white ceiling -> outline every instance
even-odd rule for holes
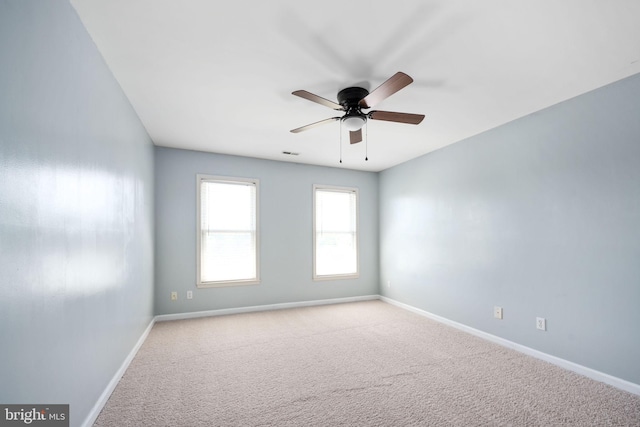
[[[70,0],[156,145],[369,171],[379,171],[628,76],[640,72],[640,1],[634,0],[444,0],[366,1],[236,0],[232,2],[205,0]],[[338,121],[294,135],[288,130],[337,115],[333,110],[290,94],[301,88],[333,101],[343,87],[359,85],[372,90],[399,70],[411,75],[415,82],[374,107],[381,110],[426,114],[425,120],[418,126],[370,120],[368,127],[368,159],[365,163],[365,143],[349,146],[346,131],[342,153],[343,161],[340,165],[340,127]],[[301,153],[296,157],[283,155],[283,150]]]

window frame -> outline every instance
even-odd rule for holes
[[[360,234],[359,230],[360,226],[359,221],[360,212],[359,203],[360,205],[359,190],[357,187],[351,187],[317,184],[313,184],[312,199],[312,214],[313,218],[312,225],[313,243],[312,276],[314,281],[340,280],[345,279],[355,279],[359,278],[360,268]],[[353,193],[355,196],[355,239],[356,261],[356,269],[355,273],[332,274],[322,275],[318,275],[316,271],[317,250],[316,209],[316,194],[318,190],[323,191],[330,191],[348,193]]]
[[[196,245],[196,288],[213,288],[250,285],[255,285],[260,283],[260,188],[258,179],[251,178],[222,176],[216,175],[196,174],[196,236],[197,240]],[[255,261],[256,273],[254,278],[249,279],[227,280],[203,282],[201,275],[201,242],[202,232],[201,225],[202,216],[201,191],[203,182],[212,182],[227,183],[241,185],[252,184],[255,188]]]

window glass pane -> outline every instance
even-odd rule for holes
[[[355,193],[349,192],[341,192],[317,190],[317,202],[316,223],[319,231],[351,232],[355,232]]]
[[[233,230],[246,230],[255,228],[255,185],[248,185],[231,183],[211,182],[202,182],[202,206],[206,211],[206,215],[202,215],[202,229]]]
[[[353,274],[357,272],[357,260],[355,238],[355,233],[317,233],[316,240],[317,244],[316,251],[316,275],[326,275]]]
[[[203,232],[201,243],[201,282],[241,280],[249,280],[256,278],[255,247],[255,233],[230,232]]]

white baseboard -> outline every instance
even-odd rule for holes
[[[226,315],[252,312],[267,311],[314,306],[373,300],[377,300],[381,297],[378,295],[369,295],[367,296],[361,296],[340,298],[319,300],[285,303],[224,309],[202,311],[196,312],[182,313],[162,315],[156,315],[155,320],[159,322],[164,321],[180,320],[196,318]]]
[[[454,321],[445,318],[384,296],[380,296],[381,300],[388,303],[434,320],[479,337],[536,358],[577,373],[600,382],[602,382],[622,390],[636,395],[640,395],[640,385],[601,372],[531,348],[476,329]]]
[[[154,325],[156,320],[154,317],[137,342],[109,383],[82,424],[83,427],[91,427],[95,422],[100,413],[103,408],[122,377],[146,339]]]

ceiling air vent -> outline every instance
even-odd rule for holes
[[[296,152],[284,151],[283,150],[282,154],[294,156],[298,156],[300,154]]]

